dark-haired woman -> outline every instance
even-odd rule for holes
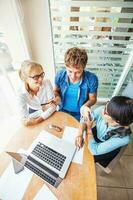
[[[103,108],[103,106],[98,108],[92,113],[91,114],[92,119],[95,120],[96,124],[95,128],[91,129],[93,134],[92,139],[89,140],[89,142],[88,146],[90,151],[94,156],[96,162],[97,162],[106,158],[106,162],[102,165],[107,166],[109,160],[113,159],[117,154],[120,150],[121,147],[127,145],[131,140],[131,131],[129,127],[129,126],[133,121],[133,99],[127,98],[129,97],[119,96],[114,96]],[[92,124],[90,121],[86,122],[83,120],[81,120],[79,131],[79,135],[76,139],[76,145],[81,148],[83,138],[82,136],[87,124]]]

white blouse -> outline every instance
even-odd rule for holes
[[[45,111],[42,110],[42,108],[41,104],[44,104],[49,102],[54,96],[53,88],[51,83],[50,80],[46,79],[44,79],[43,83],[38,92],[36,96],[31,96],[25,88],[24,84],[19,91],[18,94],[18,102],[20,113],[21,119],[29,118],[36,118],[41,116],[41,117],[45,119],[49,117],[56,109],[51,106]],[[36,110],[38,110],[33,113],[29,114],[29,108]]]

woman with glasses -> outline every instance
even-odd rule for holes
[[[20,111],[20,113],[23,124],[27,126],[36,124],[41,122],[49,117],[56,109],[56,104],[52,101],[54,97],[54,94],[53,89],[51,83],[48,79],[44,79],[45,73],[43,67],[39,64],[35,62],[30,60],[27,60],[22,63],[21,68],[19,72],[20,77],[23,82],[23,84],[20,90],[19,89],[18,99]]]
[[[88,146],[90,151],[94,156],[95,162],[99,162],[102,166],[106,167],[111,160],[117,155],[120,150],[121,147],[127,145],[131,140],[131,131],[129,127],[129,126],[133,121],[133,99],[123,96],[114,96],[105,106],[105,107],[102,106],[97,108],[94,112],[90,114],[92,119],[85,122],[82,118],[81,121],[79,131],[79,135],[76,139],[76,144],[79,148],[82,147],[83,136],[83,132],[86,128],[87,124],[91,129],[92,122],[95,121],[96,125],[92,130],[92,139],[89,140],[89,142]]]

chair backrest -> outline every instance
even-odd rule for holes
[[[128,83],[126,87],[122,93],[123,96],[127,96],[128,97],[133,98],[133,80],[131,79]]]
[[[106,168],[108,169],[109,173],[111,172],[118,162],[126,149],[128,145],[124,145],[126,146],[121,147],[121,150],[119,152],[114,158],[108,165]]]

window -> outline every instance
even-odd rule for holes
[[[133,28],[132,19],[133,13],[133,6],[132,2],[124,1],[122,0],[118,2],[114,1],[88,1],[74,0],[64,1],[54,0],[50,0],[51,20],[52,22],[53,38],[55,59],[56,71],[64,66],[64,55],[67,49],[75,46],[87,49],[88,56],[88,60],[87,69],[98,75],[99,81],[98,98],[110,98],[113,94],[122,74],[127,61],[130,54],[133,48],[132,34]],[[127,74],[131,73],[131,63],[126,72]],[[125,78],[123,81],[125,82]]]
[[[20,80],[19,82],[18,74],[18,70],[22,61],[29,58],[28,50],[26,46],[26,43],[24,35],[22,19],[22,12],[20,16],[20,12],[21,8],[18,2],[20,1],[18,1],[12,0],[14,1],[3,1],[1,2],[0,11],[0,25],[1,23],[0,32],[0,49],[2,57],[0,59],[0,65],[1,63],[0,70],[0,81],[4,83],[1,86],[1,93],[4,92],[5,94],[8,93],[12,94],[12,98],[10,98],[10,102],[8,104],[10,108],[8,111],[10,114],[9,110],[13,110],[15,114],[14,108],[13,106],[16,98],[15,97],[15,93],[19,86]],[[5,60],[4,67],[3,64],[3,56],[7,57],[6,52],[10,55],[11,58],[4,58],[6,59],[10,59],[7,61]],[[5,109],[2,105],[3,112],[6,112],[6,107]],[[6,97],[5,101],[9,101],[9,98]],[[3,113],[1,113],[2,115],[3,117]]]

